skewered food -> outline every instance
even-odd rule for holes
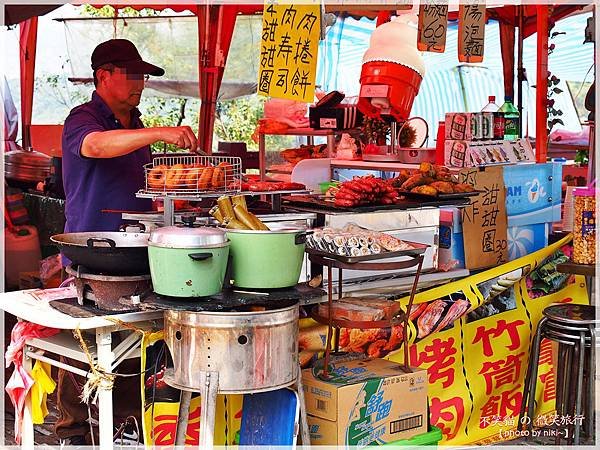
[[[340,207],[352,207],[362,205],[387,205],[394,204],[398,198],[396,191],[392,185],[383,179],[372,176],[366,176],[362,177],[355,177],[351,180],[341,184],[335,195],[334,205]]]

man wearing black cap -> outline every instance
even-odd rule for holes
[[[138,108],[147,75],[162,76],[165,70],[143,60],[133,43],[124,39],[114,39],[98,44],[91,57],[95,89],[91,101],[73,109],[65,121],[62,141],[63,155],[63,180],[66,198],[66,221],[65,232],[92,231],[116,231],[121,223],[121,214],[102,213],[104,209],[142,211],[151,209],[150,199],[137,199],[134,194],[144,186],[144,176],[143,165],[151,161],[149,145],[161,141],[193,151],[197,150],[197,139],[189,126],[144,128]]]
[[[150,145],[160,140],[193,151],[197,151],[197,139],[189,126],[144,128],[137,108],[148,75],[163,76],[164,70],[143,60],[133,43],[124,39],[113,39],[97,45],[91,57],[95,90],[90,101],[73,109],[65,121],[62,140],[63,158],[63,180],[66,198],[65,211],[66,219],[65,232],[106,231],[117,231],[122,221],[119,213],[104,213],[103,209],[145,211],[152,209],[150,200],[136,198],[135,193],[145,185],[143,165],[151,161]],[[88,407],[79,398],[85,379],[60,370],[57,399],[60,416],[56,425],[56,434],[68,444],[91,444],[91,439]],[[113,393],[116,426],[134,416],[139,423],[141,409],[139,377],[116,378]],[[140,373],[140,360],[130,360],[119,365],[123,373]],[[114,335],[113,346],[119,337]]]

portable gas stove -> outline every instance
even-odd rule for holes
[[[151,277],[149,274],[143,275],[121,276],[100,274],[91,272],[81,265],[77,266],[70,265],[65,269],[67,273],[74,277],[74,284],[76,288],[78,303],[83,306],[86,303],[91,303],[100,309],[112,311],[128,311],[138,309],[141,300],[151,292]]]

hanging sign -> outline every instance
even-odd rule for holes
[[[460,62],[479,63],[483,61],[486,5],[473,3],[460,5],[459,9],[458,58]]]
[[[419,10],[418,33],[417,46],[419,51],[426,51],[443,53],[445,50],[447,27],[448,27],[448,4],[447,0],[434,0],[435,4],[429,0],[420,5]]]
[[[471,203],[462,209],[462,222],[464,236],[470,237],[465,242],[465,264],[467,268],[472,269],[486,268],[508,262],[506,195],[503,174],[503,167],[487,167],[483,170],[478,168],[464,169],[459,173],[460,182],[471,184],[481,193],[476,197],[471,197]]]
[[[258,86],[258,93],[267,96],[290,99],[306,102],[312,102],[314,97],[318,46],[320,30],[321,16],[320,4],[312,5],[277,4],[267,1],[264,6]]]

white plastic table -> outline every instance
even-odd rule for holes
[[[46,355],[63,356],[87,363],[87,358],[72,334],[72,330],[78,329],[95,333],[95,347],[87,348],[101,370],[111,372],[123,361],[140,355],[141,334],[111,320],[134,325],[139,329],[162,328],[163,311],[145,311],[84,318],[76,318],[61,312],[50,306],[49,294],[57,298],[65,298],[74,297],[74,291],[53,289],[43,290],[35,289],[0,294],[0,309],[13,315],[20,319],[48,327],[56,328],[64,331],[48,338],[27,340],[23,353],[23,366],[27,371],[31,371],[34,359],[42,361],[82,376],[87,377],[89,373],[76,367],[61,362]],[[113,449],[113,410],[111,390],[98,390],[99,427],[99,448],[104,449]],[[28,395],[24,409],[21,448],[34,448],[34,432],[31,413],[31,401]],[[128,332],[127,336],[113,348],[112,341],[112,332]]]

